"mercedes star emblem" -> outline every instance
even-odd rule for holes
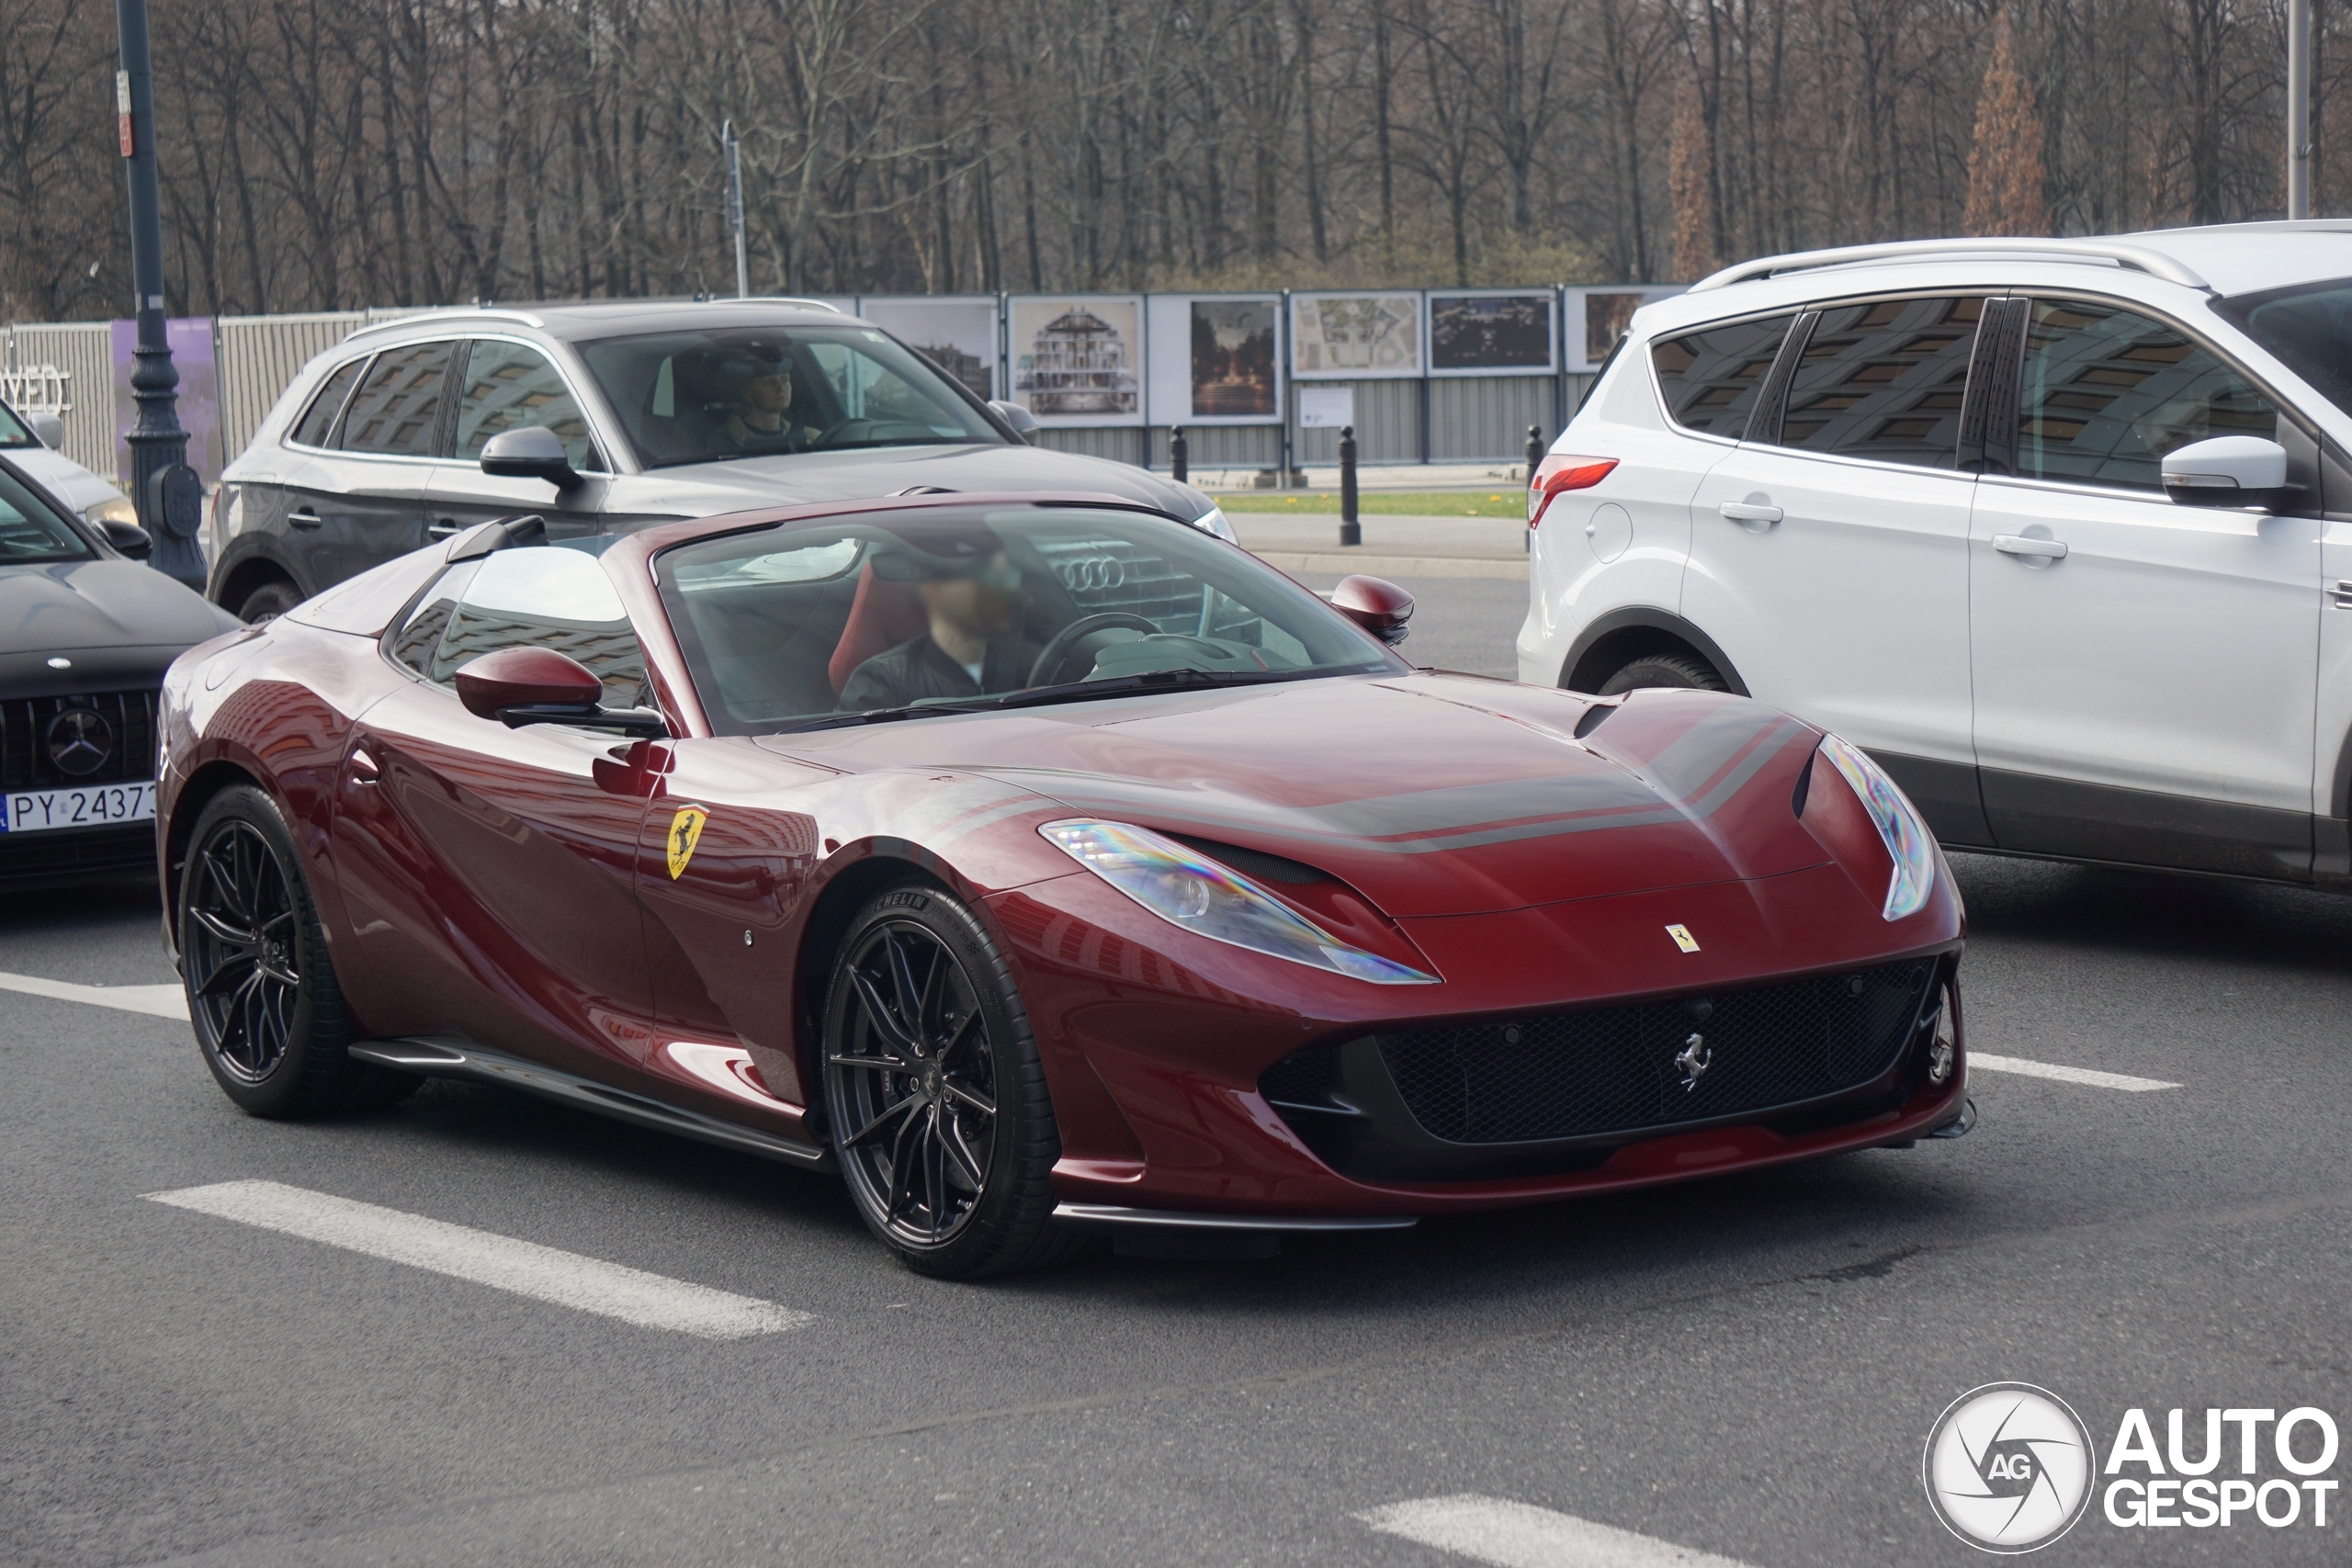
[[[71,777],[86,777],[101,770],[110,759],[114,739],[110,726],[99,713],[87,708],[68,708],[56,715],[48,726],[45,739],[50,759],[60,772]]]

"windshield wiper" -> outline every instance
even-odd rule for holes
[[[1030,689],[987,698],[937,701],[831,716],[790,728],[778,733],[796,733],[902,720],[941,714],[971,714],[1181,689],[1207,689],[1280,682],[1345,671],[1318,669],[1286,671],[1207,671],[1182,668],[1093,681],[1083,681]]]

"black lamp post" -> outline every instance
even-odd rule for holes
[[[153,540],[149,564],[201,591],[207,572],[196,541],[201,520],[202,480],[185,461],[187,436],[176,418],[175,391],[178,380],[167,340],[147,0],[117,0],[121,68],[116,80],[119,149],[127,163],[137,336],[132,387],[138,410],[129,438],[131,449],[131,496],[142,525]]]

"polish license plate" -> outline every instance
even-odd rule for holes
[[[153,820],[155,813],[153,783],[135,782],[58,789],[9,791],[0,795],[0,832],[17,833],[97,827]]]

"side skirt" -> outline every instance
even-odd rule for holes
[[[347,1050],[356,1059],[413,1074],[500,1084],[579,1109],[809,1169],[833,1170],[832,1153],[825,1147],[734,1123],[475,1046],[471,1043],[447,1037],[355,1042]]]

